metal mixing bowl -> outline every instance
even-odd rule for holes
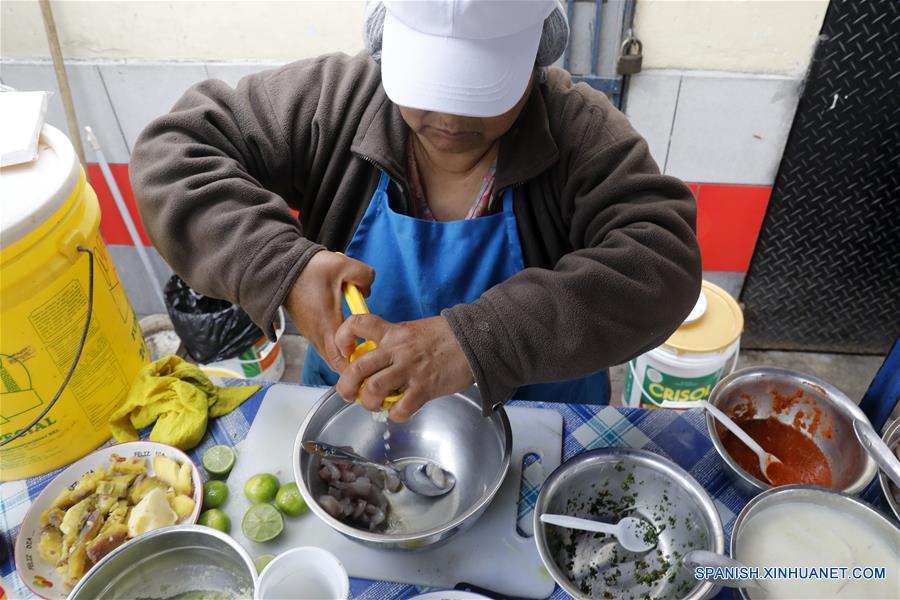
[[[800,431],[810,436],[829,461],[832,471],[832,488],[851,494],[858,494],[870,483],[877,473],[877,466],[856,438],[852,424],[852,416],[868,421],[858,406],[839,390],[823,380],[791,370],[771,367],[752,367],[732,373],[717,384],[708,401],[730,416],[745,414],[755,419],[773,417],[792,427],[796,418],[806,425],[813,420],[816,408],[820,411],[818,425],[813,433],[801,427]],[[725,469],[737,488],[750,497],[773,487],[767,483],[759,480],[740,467],[725,449],[721,439],[726,430],[707,412],[706,419],[710,438],[725,464]],[[783,401],[799,392],[799,396],[793,404]],[[776,404],[791,405],[776,413]]]
[[[376,422],[373,414],[358,404],[345,402],[333,389],[327,392],[310,411],[300,427],[293,450],[294,476],[301,493],[313,512],[332,528],[355,541],[375,548],[410,550],[436,544],[471,526],[485,510],[499,489],[508,472],[512,445],[512,435],[506,412],[501,409],[484,418],[477,392],[460,393],[431,400],[406,423]],[[378,461],[387,458],[402,466],[408,460],[432,460],[452,472],[458,481],[454,489],[443,497],[429,498],[416,495],[405,488],[389,497],[390,505],[386,530],[368,531],[337,520],[320,507],[316,499],[328,490],[318,475],[320,459],[302,450],[302,441],[317,440],[336,446],[350,446],[359,454]],[[384,435],[387,430],[390,435],[388,452]]]
[[[660,455],[643,450],[623,448],[603,448],[580,454],[557,468],[544,483],[537,500],[534,515],[535,539],[542,561],[555,581],[567,592],[577,598],[605,597],[606,591],[616,598],[630,597],[681,600],[694,600],[711,597],[717,588],[712,581],[696,581],[691,570],[680,565],[680,557],[690,550],[699,549],[722,553],[725,545],[722,523],[713,502],[702,486],[683,469]],[[570,530],[542,523],[539,516],[546,512],[613,522],[624,516],[641,517],[658,529],[658,542],[655,549],[642,553],[631,553],[622,549],[612,537]],[[656,569],[665,574],[660,577],[648,577]],[[587,589],[585,578],[593,589]],[[655,579],[651,585],[645,581]]]
[[[770,489],[756,496],[739,513],[732,530],[729,552],[730,556],[740,561],[739,551],[743,533],[750,530],[753,517],[766,510],[791,502],[809,502],[833,508],[845,514],[851,514],[866,522],[877,531],[894,532],[895,535],[900,535],[900,530],[881,513],[870,505],[848,494],[822,488],[802,485],[790,485]],[[735,596],[744,600],[752,600],[746,588],[734,588]],[[810,566],[819,566],[818,562],[811,558]]]
[[[228,535],[207,527],[196,525],[178,525],[149,532],[116,549],[91,568],[69,595],[68,600],[96,600],[119,598],[168,598],[188,592],[207,591],[220,593],[233,598],[253,598],[257,582],[257,574],[253,562],[245,550]]]
[[[886,504],[891,510],[895,518],[900,522],[900,502],[898,502],[899,493],[895,495],[892,491],[893,484],[885,474],[884,472],[879,471],[879,477],[881,488],[883,492]],[[895,447],[900,443],[900,419],[896,419],[887,429],[883,437],[884,442],[896,453]]]

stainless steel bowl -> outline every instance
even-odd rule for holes
[[[485,510],[499,489],[509,469],[512,435],[507,415],[503,409],[483,418],[477,392],[460,393],[431,400],[406,423],[376,422],[373,414],[358,404],[345,402],[333,389],[328,391],[310,411],[301,425],[295,442],[293,456],[294,476],[301,493],[314,513],[332,528],[359,543],[381,549],[411,550],[440,543],[472,525]],[[337,446],[351,446],[358,453],[376,460],[389,459],[401,465],[408,459],[427,459],[437,462],[456,476],[457,484],[449,494],[436,498],[417,496],[405,488],[389,497],[390,506],[386,530],[374,532],[357,528],[333,518],[315,500],[328,489],[318,476],[320,460],[302,450],[301,443],[306,440],[317,440]],[[387,452],[384,435],[387,430],[390,434]]]
[[[761,512],[782,504],[801,501],[814,503],[821,506],[831,507],[845,514],[852,514],[866,522],[876,530],[891,532],[900,537],[900,529],[892,523],[879,511],[863,501],[848,494],[813,486],[789,485],[770,489],[756,496],[740,512],[733,526],[729,550],[729,555],[739,561],[744,561],[740,555],[741,540],[744,532],[750,530],[750,521]],[[735,588],[735,596],[744,600],[751,600],[751,596],[747,589]],[[810,558],[810,566],[821,566],[814,558]]]
[[[245,550],[229,536],[214,529],[197,525],[180,525],[152,531],[116,549],[89,570],[69,595],[68,600],[96,600],[119,598],[169,598],[183,593],[202,591],[217,592],[233,598],[252,598],[257,584],[257,574],[253,562]]]
[[[883,471],[879,471],[879,478],[882,491],[887,505],[891,510],[895,518],[900,522],[900,502],[897,501],[900,496],[900,490],[895,494],[891,489],[895,487]],[[884,442],[896,453],[896,448],[900,441],[900,419],[897,419],[888,427],[883,436]]]
[[[753,367],[734,372],[719,382],[713,390],[709,401],[730,416],[746,414],[748,418],[763,419],[773,417],[791,426],[797,418],[807,425],[813,420],[816,408],[820,411],[818,423],[814,433],[801,428],[802,432],[810,436],[829,461],[832,471],[832,488],[851,494],[858,494],[870,483],[877,473],[877,466],[857,440],[852,425],[852,416],[867,420],[863,412],[842,392],[823,380],[791,370],[771,367]],[[716,449],[726,466],[725,470],[737,488],[750,497],[773,487],[754,477],[737,464],[724,447],[721,437],[726,431],[708,412],[706,418],[709,434]],[[800,392],[794,403],[783,400]]]
[[[555,581],[567,592],[577,598],[603,598],[606,591],[616,598],[628,597],[641,598],[646,593],[653,599],[694,600],[711,597],[717,588],[711,581],[696,582],[690,569],[679,567],[681,556],[689,550],[700,549],[723,553],[725,545],[722,523],[713,502],[702,486],[683,469],[666,458],[648,451],[624,448],[605,448],[585,452],[564,463],[547,478],[539,494],[534,513],[535,539],[541,559]],[[543,513],[563,514],[612,522],[622,516],[637,516],[651,522],[660,533],[656,549],[643,553],[631,553],[623,550],[613,538],[546,525],[539,520]],[[660,568],[666,574],[648,585],[649,574]]]

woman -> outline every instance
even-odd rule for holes
[[[403,421],[430,399],[478,385],[486,414],[512,397],[554,401],[605,403],[609,397],[607,368],[655,347],[667,338],[693,306],[699,292],[700,260],[694,233],[695,205],[689,190],[676,179],[660,175],[644,141],[603,95],[549,65],[560,56],[568,33],[563,10],[553,0],[394,2],[371,6],[367,14],[367,54],[322,56],[242,79],[235,90],[215,80],[191,88],[169,114],[150,124],[137,142],[131,164],[132,181],[147,231],[172,268],[200,292],[239,303],[270,336],[275,313],[282,304],[311,345],[303,373],[304,384],[336,384],[340,394],[375,411],[390,392],[402,388],[404,398],[390,409],[390,418]],[[341,284],[351,282],[366,292],[371,315],[342,318]],[[376,340],[378,348],[350,364],[348,358],[358,337]]]

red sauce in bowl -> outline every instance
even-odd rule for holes
[[[773,483],[771,485],[810,484],[832,487],[832,473],[829,461],[811,438],[800,431],[774,418],[770,417],[766,419],[754,419],[739,421],[738,425],[745,431],[767,451],[780,459],[783,465],[771,464],[767,470],[770,480],[761,472],[757,455],[735,436],[726,431],[722,438],[723,445],[731,457],[747,472],[761,481]]]

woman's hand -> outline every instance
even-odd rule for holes
[[[299,276],[289,294],[285,307],[294,323],[332,370],[341,373],[348,364],[346,356],[341,353],[335,344],[335,334],[343,319],[341,286],[345,282],[354,283],[366,296],[374,279],[374,270],[366,264],[341,254],[328,251],[319,251],[311,258]]]
[[[403,398],[391,407],[389,414],[391,420],[401,422],[407,420],[430,399],[461,391],[473,383],[474,379],[467,360],[446,320],[440,316],[396,324],[388,322],[375,315],[356,315],[349,317],[338,329],[334,341],[343,357],[349,357],[355,347],[358,337],[376,341],[377,348],[359,357],[344,370],[336,386],[338,393],[349,401],[360,395],[360,401],[368,410],[379,410],[386,396],[399,389],[403,389]]]

